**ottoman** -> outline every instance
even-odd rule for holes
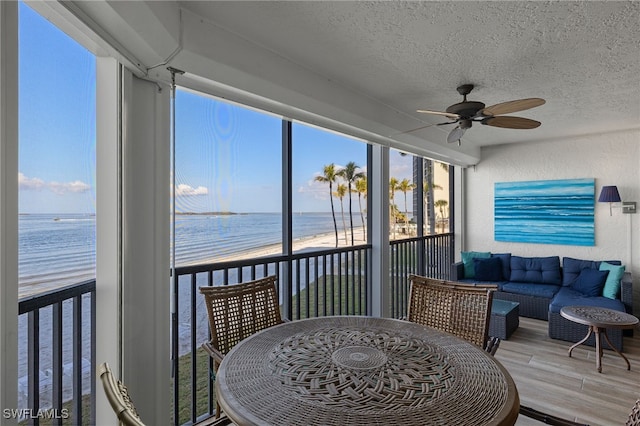
[[[519,326],[519,303],[515,302],[497,299],[493,299],[492,304],[492,308],[489,326],[489,336],[493,337],[497,337],[503,340],[507,340],[511,335]]]

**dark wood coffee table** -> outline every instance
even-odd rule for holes
[[[586,341],[593,332],[595,335],[596,365],[598,372],[602,371],[601,361],[603,353],[600,336],[602,334],[609,345],[618,355],[624,359],[627,365],[627,369],[630,370],[630,364],[628,359],[619,351],[615,347],[610,341],[606,332],[606,328],[625,329],[630,329],[635,327],[639,321],[637,317],[623,312],[604,308],[588,306],[566,306],[561,309],[560,313],[562,317],[574,322],[586,325],[589,327],[586,337],[569,348],[568,355],[571,357],[572,350]]]

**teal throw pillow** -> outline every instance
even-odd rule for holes
[[[625,265],[613,265],[606,262],[601,262],[599,269],[601,271],[605,270],[609,271],[605,284],[603,289],[602,296],[613,299],[618,299],[618,295],[620,290],[621,284],[621,280],[624,274],[625,270]]]
[[[475,276],[474,263],[473,258],[490,258],[491,254],[490,252],[480,252],[470,251],[468,252],[461,252],[461,256],[464,267],[464,274],[465,278],[474,278]]]

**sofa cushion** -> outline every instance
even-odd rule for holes
[[[508,282],[501,285],[500,291],[511,293],[531,296],[542,297],[549,299],[553,298],[560,288],[560,285],[539,284],[516,282]]]
[[[625,265],[613,265],[607,262],[601,262],[600,264],[599,271],[608,270],[609,272],[603,289],[602,296],[614,299],[618,298],[618,295],[620,291],[621,284],[621,280],[624,274],[625,270]]]
[[[461,252],[461,256],[463,264],[464,264],[465,278],[474,278],[475,276],[474,264],[473,259],[476,258],[490,258],[490,252],[482,252],[470,251],[468,252]]]
[[[562,282],[560,270],[560,261],[558,256],[544,257],[529,257],[511,256],[511,261],[510,265],[511,269],[510,282],[516,282],[537,283],[555,285],[561,285]]]
[[[600,296],[598,297],[588,297],[572,288],[563,286],[554,297],[549,305],[549,312],[559,313],[562,307],[567,306],[594,306],[616,310],[624,312],[625,310],[624,304],[619,300]]]
[[[503,280],[502,269],[502,259],[495,257],[485,258],[473,258],[474,266],[475,279],[479,281],[493,281],[495,282]]]
[[[609,271],[607,270],[601,271],[597,269],[584,268],[570,286],[572,289],[580,292],[586,296],[590,297],[601,296]]]
[[[509,281],[510,279],[511,271],[510,267],[511,257],[511,253],[493,253],[492,252],[491,257],[495,257],[500,259],[502,263],[502,276],[504,280]]]
[[[593,269],[599,269],[599,267],[602,262],[598,261],[587,260],[565,257],[563,258],[562,273],[562,286],[569,286],[573,283],[580,273],[581,270],[586,268]],[[605,262],[614,265],[621,265],[620,261],[613,260]]]

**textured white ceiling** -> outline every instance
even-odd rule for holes
[[[489,105],[510,100],[531,97],[542,97],[548,102],[541,107],[513,114],[541,121],[543,126],[533,130],[498,129],[477,124],[464,135],[463,144],[484,145],[548,139],[640,128],[640,2],[613,2],[519,1],[497,2],[456,1],[440,2],[353,1],[329,2],[180,2],[181,7],[267,50],[340,85],[415,118],[415,122],[401,131],[447,120],[415,113],[415,109],[443,110],[462,99],[455,90],[461,83],[474,83],[476,87],[469,98]],[[444,141],[451,126],[437,126],[413,134]]]
[[[97,1],[29,2],[37,8],[51,7],[62,16],[69,12],[97,34],[96,42],[107,39],[106,51],[128,64],[145,78],[169,80],[168,65],[188,72],[177,81],[192,88],[216,87],[210,92],[244,103],[317,124],[406,150],[463,165],[478,163],[482,146],[530,141],[549,140],[634,129],[640,131],[640,1],[227,1]],[[535,96],[547,100],[543,106],[512,114],[543,122],[539,128],[530,130],[501,129],[476,124],[464,134],[461,147],[445,142],[451,126],[435,126],[448,120],[438,116],[419,114],[416,109],[443,110],[462,99],[455,87],[468,82],[476,86],[468,98],[488,105]]]

